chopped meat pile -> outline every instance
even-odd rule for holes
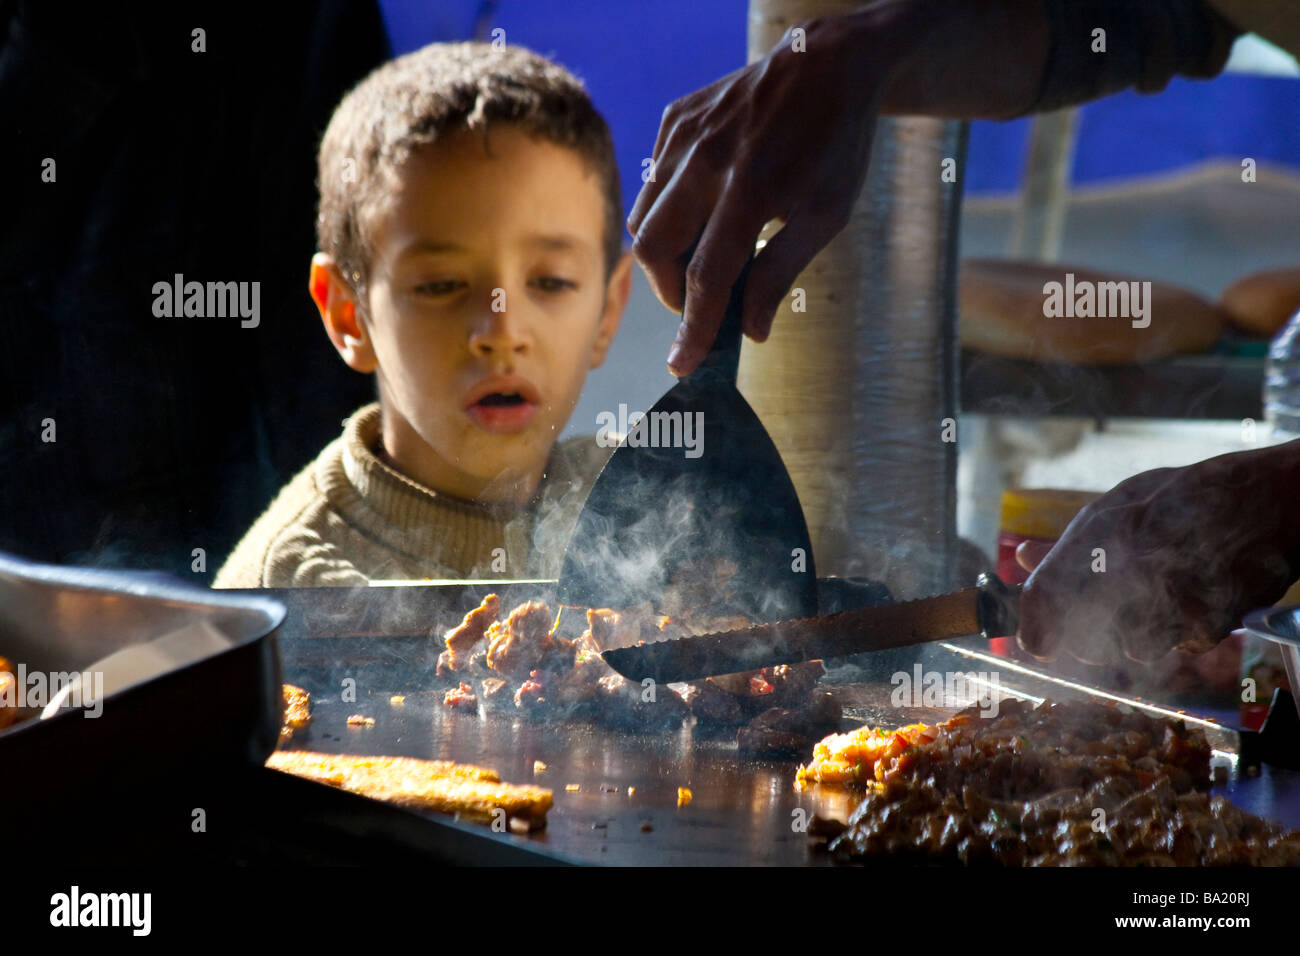
[[[729,728],[743,727],[762,716],[763,722],[745,736],[747,753],[776,755],[802,752],[823,734],[838,727],[839,710],[812,693],[824,670],[819,662],[769,668],[752,674],[734,675],[687,684],[657,686],[629,681],[606,665],[599,655],[602,649],[685,634],[667,618],[644,607],[621,613],[606,609],[588,610],[586,631],[574,641],[555,634],[556,616],[545,603],[529,601],[500,619],[500,599],[491,594],[445,637],[446,649],[438,659],[437,676],[460,685],[446,694],[444,704],[468,709],[474,686],[480,688],[475,703],[487,711],[506,706],[533,716],[591,719],[629,730],[674,729],[692,716],[702,725]],[[781,721],[772,713],[776,708],[785,712]]]
[[[1208,796],[1210,749],[1201,731],[1107,704],[1084,702],[1031,704],[1003,700],[998,717],[982,720],[974,708],[936,725],[913,725],[894,731],[864,729],[829,737],[817,745],[812,763],[797,772],[798,787],[819,783],[868,787],[868,792],[845,826],[822,823],[818,830],[831,836],[830,852],[845,858],[910,857],[924,862],[1020,865],[1217,865],[1300,864],[1300,834],[1244,813],[1217,796]]]

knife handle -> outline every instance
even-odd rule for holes
[[[721,325],[718,330],[712,347],[690,378],[695,379],[699,374],[699,379],[721,377],[733,387],[736,383],[742,339],[743,314],[742,310],[744,293],[747,279],[754,258],[751,254],[732,287]]]
[[[1019,625],[1019,605],[1022,585],[1009,586],[994,574],[981,573],[977,581],[977,618],[981,635],[986,638],[1013,636],[1017,633]]]

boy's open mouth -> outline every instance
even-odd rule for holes
[[[516,392],[510,393],[493,393],[486,396],[479,400],[478,405],[486,406],[509,407],[524,404],[526,401],[523,396]]]
[[[467,394],[466,414],[480,427],[487,431],[505,434],[521,431],[529,424],[540,408],[541,400],[539,391],[528,381],[515,376],[495,376],[483,380]]]

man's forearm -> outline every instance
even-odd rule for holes
[[[899,56],[899,61],[881,104],[882,114],[999,119],[1025,114],[1039,96],[1049,55],[1051,35],[1043,0],[887,0],[845,18],[865,56]]]
[[[1130,87],[1148,93],[1162,90],[1175,75],[1205,78],[1219,73],[1239,30],[1201,0],[1056,0],[887,0],[846,17],[846,28],[863,55],[898,59],[881,104],[882,113],[999,119],[1086,102]]]

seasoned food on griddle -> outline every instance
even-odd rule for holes
[[[830,693],[815,694],[802,706],[793,708],[781,707],[770,708],[739,729],[737,735],[738,749],[742,755],[763,757],[792,756],[807,752],[817,739],[838,727],[842,716],[842,706]]]
[[[400,806],[457,815],[472,822],[491,823],[500,810],[509,818],[523,821],[532,829],[542,828],[554,798],[551,791],[537,786],[503,783],[496,772],[488,768],[451,762],[387,756],[360,756],[299,751],[278,751],[267,762],[268,767]]]
[[[1239,811],[1220,797],[1208,797],[1210,749],[1201,730],[1097,702],[1045,703],[1037,708],[1025,702],[1002,701],[998,717],[981,719],[974,708],[936,725],[914,724],[895,731],[865,729],[829,737],[815,747],[813,762],[798,771],[798,787],[819,783],[865,787],[867,792],[844,828],[829,844],[831,852],[848,857],[904,856],[934,862],[1022,865],[1191,865],[1300,863],[1300,835]]]
[[[548,652],[555,646],[551,634],[554,622],[554,615],[545,603],[529,601],[513,610],[505,621],[494,621],[485,635],[488,642],[487,666],[507,677],[523,678],[536,669]]]
[[[545,686],[539,680],[540,675],[534,670],[529,678],[521,683],[515,693],[513,698],[515,706],[520,709],[538,708],[543,706],[547,703]]]
[[[445,706],[472,711],[476,711],[478,707],[478,701],[472,687],[468,684],[461,682],[458,687],[446,692],[443,701]]]
[[[292,685],[283,684],[284,712],[279,741],[282,746],[310,724],[311,719],[310,706],[310,696],[305,689]]]
[[[500,612],[500,603],[497,595],[491,593],[481,602],[480,606],[467,613],[459,626],[448,632],[445,637],[447,664],[454,671],[461,661],[467,660],[477,646],[484,641],[487,630],[496,622]]]
[[[746,716],[745,708],[740,697],[723,689],[710,678],[686,684],[681,696],[693,714],[702,721],[719,726],[734,726],[744,723]]]
[[[496,619],[501,609],[497,596],[491,595],[446,636],[447,648],[438,659],[437,676],[457,682],[478,681],[482,692],[477,698],[486,712],[508,708],[531,715],[587,718],[630,730],[674,729],[694,714],[701,725],[735,729],[774,707],[803,712],[813,701],[813,689],[824,670],[819,662],[779,666],[739,675],[728,675],[691,684],[653,685],[628,680],[604,663],[600,655],[603,649],[680,636],[690,632],[679,623],[644,605],[621,612],[603,608],[586,611],[587,629],[573,641],[554,633],[558,622],[549,605],[532,601],[517,606],[504,620]],[[463,701],[463,693],[453,688],[443,701],[452,707]],[[714,629],[734,622],[703,622],[704,629]],[[764,730],[758,727],[750,739],[759,743]]]

